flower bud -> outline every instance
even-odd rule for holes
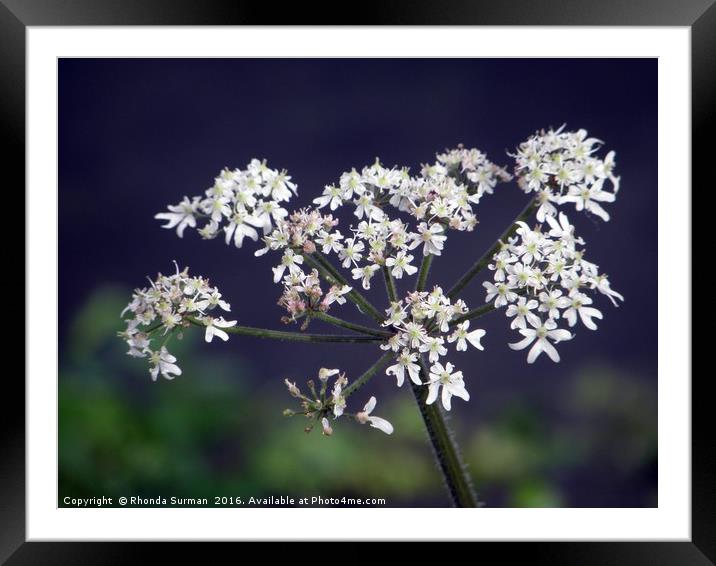
[[[339,369],[320,368],[318,376],[320,381],[324,384],[328,379],[328,378],[339,373]]]
[[[295,397],[299,397],[301,394],[300,389],[296,386],[295,382],[291,383],[288,379],[285,379],[285,383],[288,389],[290,394]]]
[[[361,424],[365,424],[368,422],[369,418],[368,414],[365,412],[358,412],[355,417],[357,421]]]

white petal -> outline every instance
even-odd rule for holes
[[[535,335],[531,335],[533,336],[528,336],[524,338],[524,339],[517,343],[512,343],[508,344],[511,349],[516,350],[521,350],[525,348],[531,344],[535,340]]]
[[[438,396],[439,388],[440,386],[439,382],[431,382],[428,387],[428,395],[426,400],[426,404],[430,405],[430,404],[434,403]]]
[[[451,409],[451,396],[452,396],[448,388],[447,387],[443,387],[442,392],[442,403],[445,410],[450,411]]]
[[[542,343],[543,348],[546,354],[556,363],[560,362],[560,358],[559,354],[552,344],[550,344],[547,340],[543,340]]]
[[[369,421],[371,426],[380,430],[385,433],[389,435],[393,433],[393,426],[386,420],[379,417],[369,417]]]
[[[534,363],[534,362],[543,350],[543,343],[547,341],[538,339],[533,346],[528,354],[527,362],[530,364]]]

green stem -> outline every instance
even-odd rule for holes
[[[395,353],[391,351],[388,351],[380,358],[367,370],[359,377],[356,380],[349,384],[343,392],[343,396],[347,398],[350,395],[354,393],[363,386],[384,366],[393,359]]]
[[[355,331],[360,333],[387,339],[393,334],[386,331],[375,329],[341,319],[320,311],[314,311],[310,313],[310,318],[318,319],[333,325]]]
[[[314,334],[280,331],[250,327],[242,326],[232,326],[234,327],[222,328],[227,333],[287,341],[326,343],[324,342],[342,343],[357,343],[376,342],[383,341],[385,337],[352,335],[336,335]],[[206,325],[199,321],[193,318],[187,318],[191,323],[200,327],[205,327]]]
[[[454,327],[464,321],[479,318],[491,312],[496,309],[494,302],[485,305],[471,310],[456,318],[450,322],[450,327]]]
[[[408,380],[427,430],[433,450],[454,505],[458,507],[478,507],[479,503],[470,478],[460,456],[456,442],[447,424],[444,412],[437,402],[430,405],[425,404],[428,388],[424,386],[420,386]],[[421,374],[424,381],[428,380],[428,370],[422,357],[419,360],[421,368]]]
[[[394,279],[390,270],[388,266],[382,265],[382,270],[385,282],[387,294],[390,302],[393,303],[398,301],[396,289]]]
[[[383,322],[385,317],[359,292],[341,275],[338,271],[321,253],[317,251],[311,254],[302,253],[306,261],[320,272],[329,283],[336,285],[347,285],[352,287],[351,291],[345,295],[350,300],[357,305],[360,311],[370,316],[379,323]]]
[[[538,204],[536,199],[532,199],[516,218],[508,228],[495,243],[492,247],[483,254],[463,275],[453,286],[446,295],[453,300],[457,295],[483,268],[487,266],[494,256],[500,249],[504,242],[515,233],[518,227],[517,222],[524,221],[528,219],[536,209]]]
[[[416,287],[416,291],[423,291],[426,286],[428,276],[432,262],[433,258],[433,254],[424,255],[421,265],[418,276]]]
[[[436,459],[454,506],[459,507],[478,507],[478,502],[471,481],[460,458],[457,446],[446,421],[444,413],[437,403],[427,405],[426,401],[428,389],[425,385],[418,385],[409,379],[411,388],[427,431],[434,455]],[[416,287],[416,291],[424,291],[432,261],[432,254],[423,257]],[[427,382],[429,373],[422,356],[419,359],[423,384]]]

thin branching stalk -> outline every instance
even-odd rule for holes
[[[381,369],[392,360],[395,354],[391,350],[382,355],[370,368],[369,368],[360,376],[346,387],[343,392],[343,396],[346,398],[362,387]]]
[[[423,291],[426,287],[428,275],[429,273],[433,258],[433,254],[428,254],[423,257],[420,268],[416,285],[416,291]]]
[[[397,302],[398,298],[394,279],[390,270],[388,266],[382,265],[382,270],[385,282],[387,292],[390,303]]]
[[[310,254],[304,254],[305,261],[318,270],[325,280],[334,285],[347,285],[353,287],[351,291],[345,295],[350,300],[357,305],[360,311],[372,317],[377,322],[382,323],[385,317],[358,291],[349,283],[327,259],[318,252]]]
[[[492,301],[491,303],[485,305],[471,310],[457,317],[448,324],[451,328],[456,326],[461,323],[467,320],[472,320],[483,316],[497,309]]]
[[[344,335],[313,334],[274,330],[243,326],[221,327],[221,329],[228,333],[285,341],[328,343],[373,343],[385,340],[385,338],[376,336]],[[194,318],[187,319],[193,324],[200,327],[207,326]]]
[[[528,219],[537,208],[537,201],[533,198],[515,219],[508,228],[495,243],[492,247],[483,254],[463,275],[453,286],[448,292],[447,295],[450,299],[454,299],[467,284],[483,269],[488,265],[494,255],[499,251],[501,247],[514,233],[518,227],[517,222],[524,221]]]
[[[390,337],[392,333],[382,330],[372,328],[338,318],[320,311],[314,311],[310,313],[310,318],[318,319],[333,325],[355,331],[366,335],[380,337],[386,339]]]

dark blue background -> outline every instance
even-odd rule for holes
[[[576,339],[559,347],[563,362],[555,366],[544,355],[532,366],[526,365],[526,352],[511,352],[506,343],[518,338],[501,312],[484,319],[486,351],[450,355],[465,374],[472,401],[453,403],[456,418],[487,416],[495,405],[520,391],[548,412],[561,412],[554,395],[577,369],[591,362],[613,364],[657,386],[657,63],[655,59],[325,59],[135,59],[59,60],[59,166],[60,342],[73,313],[95,288],[108,284],[143,287],[146,275],[173,270],[172,259],[211,279],[230,301],[240,324],[280,328],[279,288],[271,283],[271,268],[278,256],[253,257],[252,242],[239,251],[218,241],[205,242],[189,230],[182,241],[152,217],[169,203],[203,192],[223,166],[242,167],[253,157],[268,158],[270,166],[287,169],[299,186],[299,196],[290,203],[290,209],[306,205],[344,171],[371,163],[377,155],[387,165],[409,165],[415,171],[422,162],[432,162],[436,151],[461,143],[484,150],[494,162],[511,166],[508,152],[538,128],[567,124],[570,129],[585,128],[617,152],[617,173],[623,178],[617,202],[607,207],[613,218],[608,224],[571,211],[569,216],[587,242],[587,259],[599,264],[627,301],[617,310],[601,295],[594,300],[606,316],[595,333],[578,326]],[[233,350],[250,359],[258,379],[313,376],[320,366],[345,368],[353,376],[369,365],[376,354],[372,345],[289,345],[234,337],[227,345],[213,343],[205,348]],[[450,234],[444,256],[434,263],[430,281],[448,286],[491,243],[528,200],[511,182],[483,200],[476,212],[481,223],[473,234]],[[470,307],[484,303],[484,291],[477,280],[463,294]],[[384,302],[382,285],[376,285],[375,302]],[[384,382],[381,387],[395,395],[394,386]]]

